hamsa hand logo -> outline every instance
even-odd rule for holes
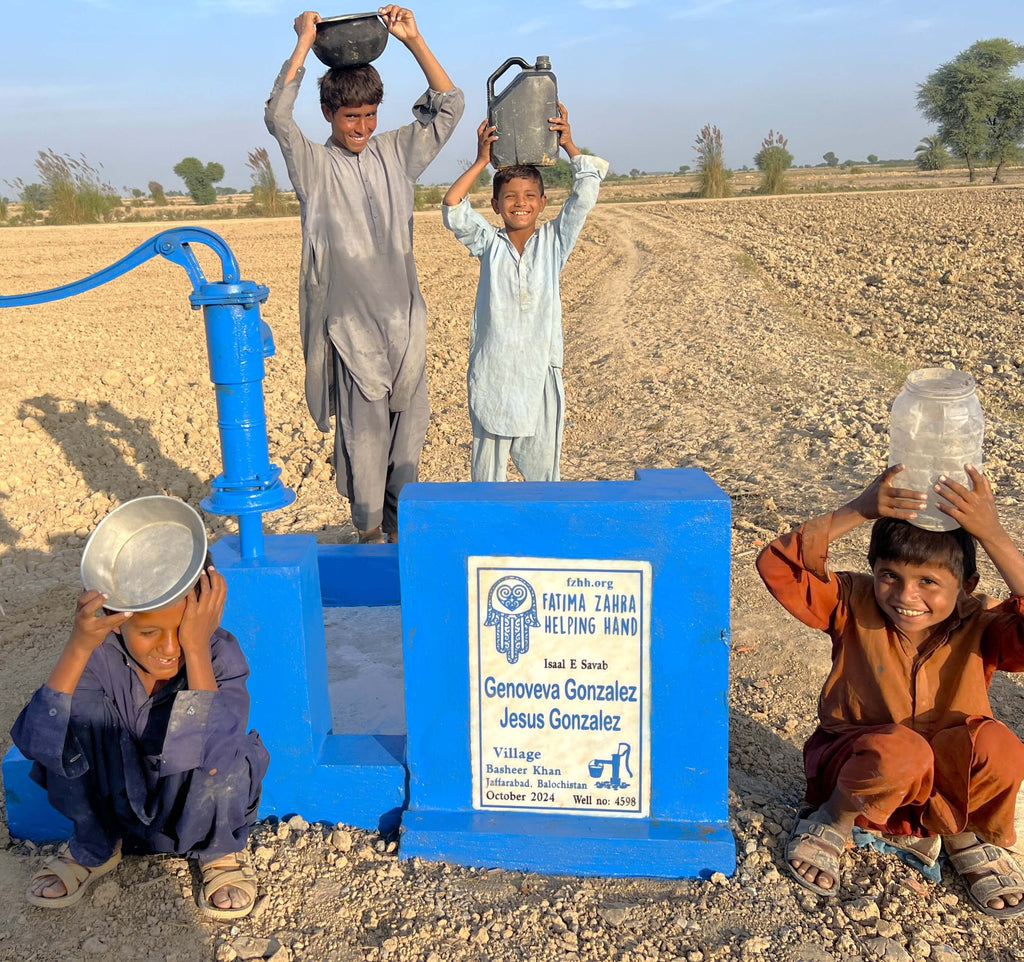
[[[529,650],[529,628],[540,626],[534,589],[527,581],[517,576],[504,576],[492,586],[488,595],[486,625],[495,627],[495,647],[498,652],[505,654],[509,664],[515,664],[521,655]]]

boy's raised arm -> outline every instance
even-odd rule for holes
[[[492,143],[497,140],[496,127],[489,125],[486,119],[477,128],[478,144],[478,150],[476,159],[457,179],[446,193],[442,201],[443,205],[451,207],[458,205],[469,192],[474,182],[490,161]]]
[[[294,29],[298,38],[284,78],[284,84],[291,82],[295,77],[299,69],[304,66],[305,60],[316,38],[316,24],[322,19],[316,11],[306,11],[295,18]]]
[[[1014,596],[1024,597],[1024,558],[1000,522],[991,486],[986,476],[973,465],[965,464],[965,470],[971,481],[973,490],[947,477],[940,477],[934,489],[945,500],[938,503],[939,510],[953,518],[970,534],[974,536],[990,558]]]
[[[455,86],[422,37],[416,24],[413,12],[396,4],[389,4],[380,8],[378,12],[389,32],[404,44],[413,55],[423,72],[430,88],[440,93],[452,90]]]
[[[71,634],[45,684],[55,691],[73,695],[93,651],[100,646],[108,634],[122,625],[131,617],[132,612],[114,612],[108,615],[103,612],[103,605],[108,596],[94,590],[82,592],[78,599],[74,623]]]

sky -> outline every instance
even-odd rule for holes
[[[1024,21],[1020,0],[989,0],[979,5],[943,0],[520,0],[509,3],[425,0],[412,7],[425,40],[467,97],[466,116],[421,182],[448,184],[476,154],[476,126],[486,113],[486,79],[509,57],[549,56],[576,143],[609,160],[616,173],[670,171],[695,163],[693,141],[706,122],[721,128],[728,167],[751,165],[769,129],[784,133],[796,164],[818,164],[827,150],[844,159],[911,157],[921,137],[935,132],[915,108],[916,88],[933,70],[979,39],[1002,37],[1024,43]],[[18,196],[12,180],[36,181],[36,152],[49,149],[84,159],[119,191],[159,182],[168,190],[184,188],[172,167],[186,155],[223,164],[226,174],[219,186],[249,189],[248,152],[259,146],[268,147],[280,185],[288,185],[284,162],[263,121],[263,105],[278,71],[294,47],[293,19],[301,10],[280,0],[50,0],[41,13],[30,3],[0,0],[5,48],[0,58],[0,195]],[[405,46],[392,38],[376,65],[386,84],[378,130],[390,129],[411,120],[409,109],[426,84]],[[323,69],[311,54],[295,117],[308,137],[327,139],[314,81]],[[365,10],[331,7],[319,11],[324,17]]]

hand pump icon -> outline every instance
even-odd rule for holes
[[[631,779],[633,775],[629,763],[630,745],[624,742],[619,744],[617,752],[607,759],[592,759],[588,766],[591,777],[598,778],[603,776],[607,767],[611,767],[611,777],[604,781],[597,782],[595,788],[610,788],[616,790],[628,788],[630,783],[622,780],[620,776],[620,769],[624,768]]]

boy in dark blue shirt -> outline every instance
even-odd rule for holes
[[[12,730],[12,739],[25,756],[35,762],[31,776],[46,789],[51,805],[75,825],[69,842],[33,877],[26,895],[31,905],[61,909],[79,901],[93,881],[115,868],[125,850],[198,857],[204,881],[197,905],[211,919],[235,919],[251,912],[258,888],[245,851],[269,757],[256,732],[246,732],[249,704],[246,682],[249,670],[237,640],[219,626],[226,595],[225,579],[209,563],[194,588],[166,607],[137,613],[104,609],[108,596],[92,590],[80,594],[71,635],[48,678],[19,716]]]

